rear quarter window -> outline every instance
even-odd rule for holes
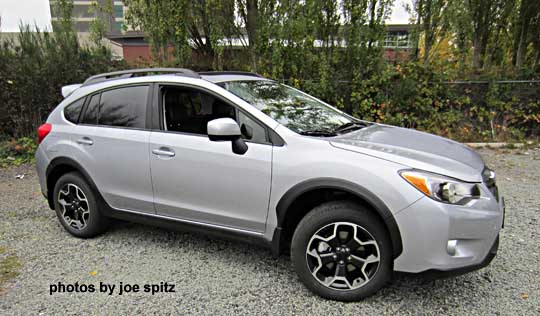
[[[97,124],[97,120],[99,111],[99,106],[100,94],[94,94],[90,99],[86,108],[85,113],[83,118],[81,118],[81,123],[86,124]]]
[[[70,104],[64,108],[64,117],[70,122],[77,124],[79,120],[79,117],[81,113],[85,101],[85,97]]]

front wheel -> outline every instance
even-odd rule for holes
[[[390,281],[392,270],[392,258],[391,245],[385,228],[379,219],[369,209],[349,201],[335,201],[322,204],[311,211],[301,220],[293,236],[291,254],[292,262],[301,280],[311,291],[325,298],[343,301],[351,301],[358,300],[373,294]]]

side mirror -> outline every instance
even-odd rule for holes
[[[232,151],[236,154],[243,155],[249,149],[247,145],[242,138],[240,128],[237,123],[237,122],[230,118],[220,118],[209,121],[207,125],[207,130],[208,136],[211,141],[232,141]]]

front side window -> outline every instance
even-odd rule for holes
[[[241,130],[242,136],[245,140],[248,140],[256,142],[266,142],[267,138],[266,133],[266,129],[262,125],[258,123],[250,117],[242,112],[238,112],[238,122]]]
[[[230,118],[236,120],[239,124],[244,139],[259,142],[266,142],[266,130],[262,125],[224,101],[212,95],[194,89],[175,87],[163,87],[161,93],[161,97],[163,108],[164,126],[165,130],[170,131],[207,135],[207,125],[209,121],[220,118]]]
[[[65,107],[64,110],[64,117],[69,121],[76,124],[78,123],[79,117],[84,104],[85,98],[82,98]]]
[[[306,94],[287,86],[273,81],[265,80],[256,80],[252,81],[235,81],[219,83],[222,87],[241,98],[288,128],[298,133],[308,135],[334,136],[344,128],[347,128],[353,125],[362,123],[347,115]]]

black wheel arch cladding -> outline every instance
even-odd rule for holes
[[[340,179],[332,178],[317,178],[319,179],[308,180],[300,183],[294,186],[283,195],[277,205],[276,212],[278,224],[273,234],[272,245],[272,252],[277,255],[280,251],[280,243],[285,219],[290,206],[295,200],[303,194],[312,190],[325,189],[340,190],[351,194],[367,203],[369,207],[376,211],[383,221],[389,233],[392,246],[392,252],[394,260],[400,255],[403,249],[401,235],[397,224],[392,213],[385,203],[374,194],[367,189],[357,184]]]
[[[97,194],[97,199],[102,198],[97,187],[88,173],[79,163],[72,159],[67,157],[59,157],[52,160],[46,170],[47,198],[50,208],[54,210],[54,198],[53,198],[55,182],[64,174],[68,172],[74,171],[80,173],[87,182],[91,189]]]

